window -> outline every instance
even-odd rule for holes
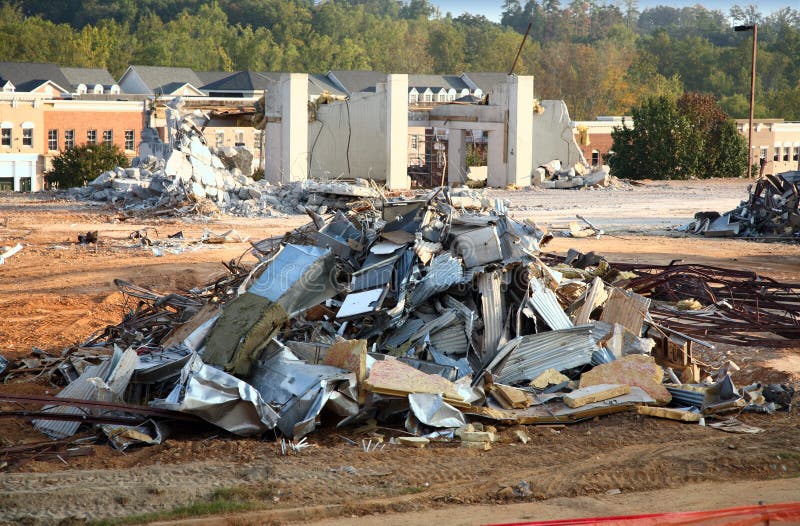
[[[125,130],[124,135],[125,133],[125,144],[124,146],[125,150],[133,151],[135,148],[134,130]]]
[[[75,133],[74,129],[68,129],[70,130],[65,130],[64,135],[64,148],[67,149],[75,147]]]
[[[600,152],[597,150],[592,150],[591,158],[591,162],[592,166],[596,166],[599,165],[600,159]]]
[[[779,146],[775,146],[774,149],[773,161],[779,161],[780,159],[780,153],[781,147]]]
[[[412,135],[411,138],[411,148],[415,150],[418,149],[418,142],[419,140],[417,135]]]
[[[418,93],[414,92],[413,92],[409,94],[409,103],[417,103],[418,101]]]
[[[219,130],[215,132],[215,138],[216,148],[218,149],[224,147],[225,137],[224,131],[220,130]]]
[[[12,144],[12,128],[2,128],[2,137],[0,141],[0,145],[4,147],[10,147]]]
[[[798,161],[800,158],[800,145],[796,145],[794,148],[794,151],[792,159],[794,161]]]
[[[244,132],[238,131],[235,134],[235,146],[238,147],[243,147],[245,146],[244,137]]]
[[[447,97],[446,93],[439,93],[437,96],[437,102],[446,102]]]
[[[765,160],[766,161],[768,150],[768,148],[766,147],[761,147],[760,150],[760,154],[759,159]]]
[[[112,144],[113,142],[113,131],[111,130],[104,130],[103,133],[103,143],[106,144]]]
[[[790,160],[790,153],[791,147],[787,146],[785,146],[783,150],[783,161],[786,162]]]
[[[33,128],[24,128],[22,134],[22,145],[28,147],[33,147]]]
[[[432,93],[425,93],[424,96],[424,102],[432,102],[433,98],[432,97]]]
[[[97,130],[87,130],[87,144],[96,144],[97,142]]]
[[[58,129],[49,129],[48,132],[48,150],[53,151],[58,151]]]

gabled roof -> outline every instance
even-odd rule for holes
[[[134,71],[141,79],[148,88],[151,93],[164,94],[168,94],[173,92],[178,88],[186,84],[188,84],[197,89],[204,84],[198,76],[191,68],[159,66],[151,66],[131,65],[123,76],[127,75],[130,71]]]
[[[419,91],[429,87],[434,93],[443,88],[446,90],[453,89],[459,92],[464,89],[469,89],[469,87],[459,76],[453,75],[436,75],[414,74],[408,74],[408,82],[409,88],[414,87]]]
[[[15,87],[17,92],[32,92],[49,81],[62,91],[66,92],[70,90],[71,84],[65,76],[58,65],[47,63],[19,62],[0,62],[0,84],[4,84],[10,80]]]
[[[111,75],[106,69],[97,68],[60,67],[61,71],[69,83],[73,92],[77,91],[77,86],[83,83],[88,89],[98,84],[107,88],[115,84],[115,81]]]
[[[468,84],[473,84],[477,88],[481,89],[481,91],[485,93],[500,84],[506,82],[508,76],[504,73],[496,72],[466,72],[461,75],[461,79],[465,81]]]
[[[225,71],[195,71],[195,73],[200,80],[204,85],[216,82],[232,75],[235,72]]]
[[[341,96],[347,95],[348,94],[341,89],[332,81],[327,76],[319,74],[309,74],[309,96],[319,96],[326,90],[330,95]]]
[[[375,86],[379,83],[386,82],[387,74],[379,72],[360,70],[330,70],[327,75],[330,80],[334,82],[338,81],[340,88],[344,90],[347,94],[370,91],[375,91]],[[331,74],[335,79],[331,78]]]
[[[271,88],[279,77],[279,73],[264,73],[249,71],[238,71],[240,72],[230,73],[226,77],[202,86],[203,91],[230,91],[234,92],[251,91],[260,91]]]

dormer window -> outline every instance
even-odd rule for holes
[[[86,85],[81,83],[77,87],[77,94],[85,94],[87,93],[87,89]]]
[[[3,85],[2,90],[4,92],[15,92],[15,87],[11,81],[8,81]]]
[[[112,94],[120,94],[121,91],[119,85],[115,84],[113,84],[110,88],[109,92]]]
[[[96,94],[103,94],[104,90],[103,86],[99,84],[96,84],[93,88],[93,93]]]

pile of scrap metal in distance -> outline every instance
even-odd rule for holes
[[[0,395],[0,401],[39,405],[17,413],[34,419],[35,428],[60,441],[72,436],[82,424],[96,425],[115,447],[161,442],[171,426],[209,423],[238,435],[279,434],[296,440],[312,432],[322,420],[340,426],[379,422],[400,427],[397,443],[420,445],[432,436],[444,440],[458,435],[466,447],[488,448],[490,432],[475,431],[483,424],[565,424],[632,409],[650,415],[688,421],[741,410],[768,411],[788,407],[792,394],[780,386],[735,388],[724,369],[699,368],[692,345],[711,346],[718,336],[746,338],[746,332],[773,330],[784,338],[798,338],[798,290],[753,278],[758,286],[737,275],[711,274],[707,267],[620,267],[592,254],[570,253],[566,260],[539,251],[550,236],[533,223],[515,221],[499,201],[488,210],[469,210],[444,187],[419,200],[385,201],[380,211],[369,204],[323,217],[309,210],[311,222],[282,236],[251,244],[259,262],[251,267],[231,261],[225,277],[185,295],[165,294],[118,282],[128,301],[126,318],[55,360],[39,357],[37,373],[62,377],[68,384],[57,397]],[[15,363],[4,374],[14,377],[24,373],[25,364]],[[705,327],[701,334],[691,330],[695,321]]]
[[[712,237],[747,237],[795,240],[800,239],[800,171],[791,171],[773,175],[765,175],[748,188],[749,196],[735,209],[721,215],[717,212],[700,212],[696,214],[694,221],[679,228],[680,231]]]

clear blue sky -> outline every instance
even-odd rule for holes
[[[734,5],[744,6],[750,4],[756,4],[762,13],[767,14],[779,8],[788,6],[798,10],[800,5],[796,4],[792,6],[792,2],[777,0],[760,0],[756,2],[752,0],[737,1],[723,0],[707,0],[701,1],[693,0],[672,0],[668,2],[655,0],[639,0],[639,11],[658,5],[668,5],[674,7],[682,7],[700,4],[709,9],[717,9],[727,15],[730,8]],[[473,14],[482,14],[492,21],[500,22],[503,0],[432,0],[433,4],[438,5],[443,15],[449,11],[456,17],[465,12]],[[568,4],[568,0],[562,0],[562,7]],[[524,6],[525,0],[519,1]]]

